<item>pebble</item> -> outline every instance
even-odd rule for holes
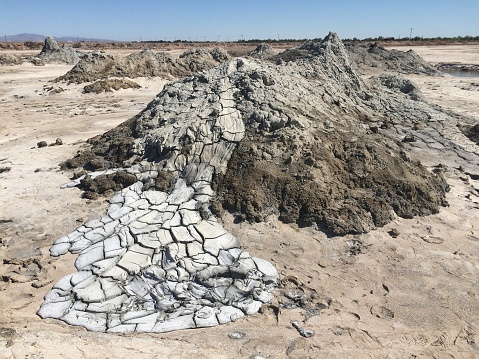
[[[235,339],[243,339],[246,335],[245,333],[241,332],[233,332],[228,335],[230,337],[228,338]]]

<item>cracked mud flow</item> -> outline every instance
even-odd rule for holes
[[[209,211],[208,206],[214,195],[211,184],[213,174],[224,169],[233,150],[244,134],[244,126],[239,112],[235,109],[232,89],[227,77],[229,67],[219,70],[209,78],[218,85],[216,93],[207,93],[207,87],[192,89],[189,113],[183,115],[174,111],[175,107],[182,108],[184,104],[168,94],[156,100],[155,106],[168,106],[171,120],[164,124],[159,132],[152,131],[149,135],[150,147],[153,142],[160,154],[166,149],[180,149],[179,141],[187,135],[194,140],[190,154],[176,153],[160,164],[144,161],[129,168],[130,173],[136,174],[140,180],[114,196],[106,215],[99,220],[89,221],[72,233],[56,241],[51,250],[52,255],[57,256],[67,252],[80,253],[75,264],[79,272],[66,277],[55,285],[38,312],[39,316],[57,318],[74,325],[81,325],[91,330],[124,332],[128,331],[163,332],[181,329],[212,326],[233,321],[247,314],[256,313],[263,303],[270,301],[278,278],[277,272],[270,263],[242,251],[236,238],[225,230]],[[172,171],[179,176],[170,193],[147,189],[162,170]],[[151,104],[142,117],[155,119],[155,109]],[[210,116],[213,109],[217,111],[216,119]],[[167,113],[161,114],[164,122]]]
[[[95,331],[120,332],[160,332],[219,325],[259,311],[262,305],[273,300],[273,292],[279,284],[279,276],[273,265],[242,250],[239,241],[223,227],[217,217],[229,210],[237,219],[260,222],[272,214],[284,222],[317,227],[332,235],[365,233],[391,222],[396,215],[406,218],[433,214],[446,205],[445,196],[449,188],[439,166],[432,173],[413,157],[426,150],[428,155],[420,160],[427,164],[432,156],[440,156],[444,166],[461,166],[468,174],[477,171],[478,148],[457,126],[458,116],[425,102],[414,84],[395,75],[363,80],[350,65],[346,49],[337,36],[331,32],[322,42],[311,42],[266,60],[232,59],[206,72],[171,83],[138,115],[103,135],[90,140],[90,148],[67,162],[63,166],[101,169],[82,176],[64,187],[90,185],[89,189],[103,193],[104,181],[114,181],[112,175],[121,173],[134,179],[112,197],[106,214],[102,218],[88,221],[71,233],[57,240],[50,252],[55,257],[70,252],[78,255],[75,264],[78,272],[65,277],[55,284],[37,312],[43,318],[54,318]],[[384,306],[371,307],[371,314],[378,318],[394,318],[394,313]]]

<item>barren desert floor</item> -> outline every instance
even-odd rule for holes
[[[397,218],[391,223],[368,234],[330,238],[313,228],[299,228],[279,222],[274,218],[259,224],[234,224],[232,218],[226,217],[224,226],[239,238],[248,252],[272,262],[280,273],[282,284],[272,304],[264,307],[260,313],[217,327],[157,334],[112,334],[92,332],[54,320],[43,320],[35,314],[52,285],[65,275],[74,272],[74,255],[51,258],[48,249],[56,239],[70,232],[86,220],[100,217],[108,204],[105,198],[94,201],[82,199],[78,188],[59,189],[73,174],[59,170],[59,163],[73,156],[92,137],[114,127],[137,113],[160,92],[166,81],[159,79],[135,79],[143,88],[100,94],[82,94],[80,85],[53,83],[53,79],[67,72],[72,66],[48,65],[41,67],[24,64],[0,68],[0,264],[0,358],[251,358],[256,356],[266,358],[471,358],[479,357],[479,180],[451,167],[444,174],[452,190],[447,194],[448,205],[435,215],[410,219]],[[408,75],[421,89],[427,100],[479,120],[479,78]],[[479,64],[478,46],[412,48],[428,62],[458,62]],[[304,295],[308,298],[306,307],[286,309],[281,302],[296,295]],[[293,320],[316,334],[304,339],[291,324]],[[59,137],[64,144],[37,148],[38,141],[53,143]],[[439,163],[441,159],[430,159],[425,164]],[[50,87],[65,89],[57,94]]]

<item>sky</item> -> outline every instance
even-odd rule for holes
[[[125,41],[166,40],[173,41],[177,39],[196,41],[235,41],[241,39],[291,39],[322,38],[330,31],[336,32],[341,38],[396,37],[410,37],[412,27],[412,36],[431,37],[479,36],[479,0],[296,0],[292,1],[278,0],[134,0],[0,0],[0,36],[29,33],[51,36],[74,36]]]

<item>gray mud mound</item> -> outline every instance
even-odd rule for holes
[[[64,187],[83,185],[115,189],[115,177],[121,178],[125,187],[111,198],[107,213],[100,219],[88,221],[73,232],[57,240],[50,251],[54,257],[68,252],[79,254],[75,264],[78,272],[64,278],[54,285],[38,312],[40,316],[60,319],[70,324],[83,326],[90,330],[123,332],[132,331],[162,332],[180,329],[204,327],[225,323],[258,311],[262,304],[270,301],[279,276],[270,263],[242,251],[239,241],[224,229],[216,217],[226,210],[245,220],[260,221],[272,214],[285,222],[316,226],[331,234],[362,233],[389,222],[396,215],[407,217],[436,213],[444,204],[448,186],[440,171],[429,172],[409,152],[426,147],[430,154],[445,162],[478,167],[479,149],[458,128],[458,119],[401,91],[401,80],[388,87],[376,79],[365,83],[351,66],[347,52],[337,36],[331,32],[323,41],[306,44],[276,62],[240,59],[230,60],[206,72],[171,83],[140,113],[111,131],[90,140],[91,148],[64,164],[67,168],[82,167],[93,172],[79,177]]]
[[[211,49],[192,50],[185,52],[178,58],[166,53],[155,53],[148,49],[124,57],[100,52],[95,52],[85,55],[79,63],[72,69],[64,75],[58,78],[57,81],[66,81],[70,83],[79,83],[95,81],[101,79],[106,79],[110,77],[127,77],[131,78],[144,77],[157,77],[172,78],[183,77],[209,69],[227,60],[228,56],[225,51],[217,48],[209,48]]]
[[[0,54],[0,66],[7,65],[18,65],[23,63],[24,62],[22,58],[18,56],[10,54]]]
[[[346,45],[349,56],[354,63],[360,68],[379,68],[379,69],[395,71],[401,73],[408,74],[421,73],[431,75],[437,75],[441,74],[432,66],[413,51],[411,50],[405,52],[393,49],[394,50],[388,50],[374,43],[368,44],[358,44],[350,43]]]
[[[112,92],[113,90],[117,91],[121,89],[130,89],[128,88],[137,89],[142,87],[135,82],[127,79],[108,79],[106,80],[99,80],[91,84],[87,85],[83,88],[83,93],[96,93],[96,94],[104,92]]]
[[[44,45],[39,55],[35,58],[39,59],[45,63],[58,63],[75,64],[79,62],[80,58],[76,50],[72,48],[66,44],[60,46],[53,37],[49,37],[45,39]]]
[[[258,45],[255,49],[248,54],[249,58],[250,57],[261,59],[267,59],[273,57],[275,54],[275,52],[271,46],[271,45],[262,43],[264,44],[262,44]]]

